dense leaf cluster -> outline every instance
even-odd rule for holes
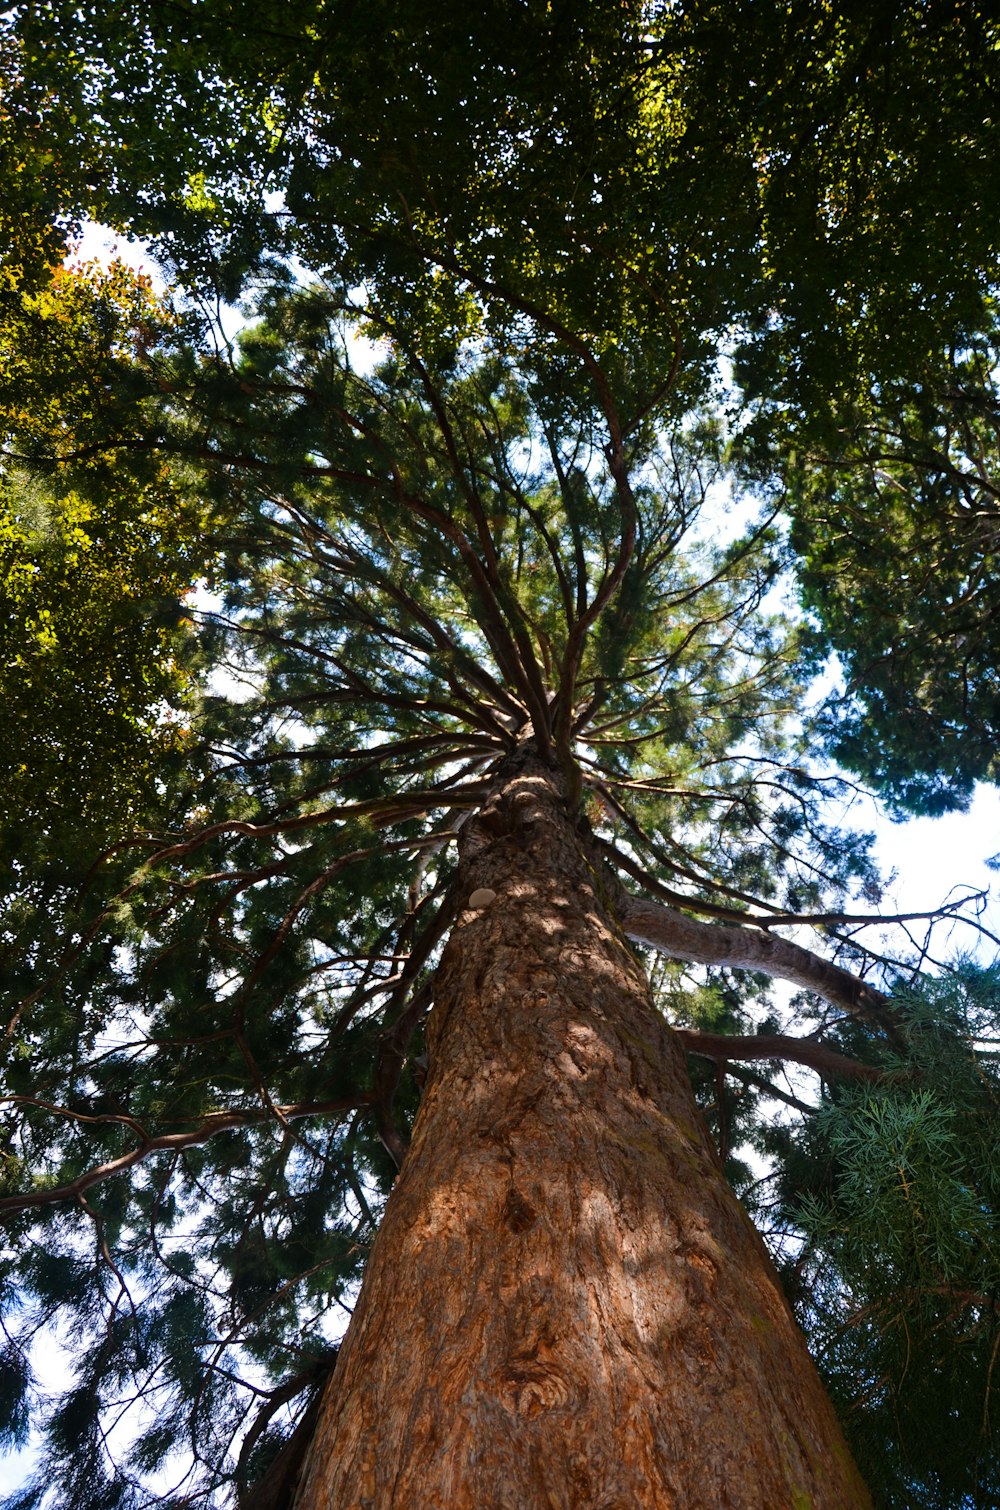
[[[20,846],[20,863],[35,843],[67,862],[74,851],[88,865],[99,847],[120,837],[147,810],[167,756],[183,749],[185,665],[191,654],[182,631],[183,601],[199,568],[210,565],[200,506],[183,499],[162,462],[139,451],[122,454],[109,445],[109,432],[142,410],[131,374],[135,348],[160,339],[166,317],[144,280],[118,264],[105,273],[81,268],[58,269],[38,292],[25,292],[3,326],[0,416],[8,453],[0,483],[0,685],[8,712],[0,770],[0,799],[5,843]]]
[[[992,307],[979,332],[965,337],[942,358],[915,368],[911,379],[839,409],[827,433],[789,470],[788,485],[795,522],[792,539],[800,555],[806,603],[819,617],[818,645],[841,653],[845,685],[829,707],[826,731],[836,756],[878,784],[901,808],[934,813],[966,804],[975,779],[994,779],[1000,692],[995,587],[997,568],[997,334]]]

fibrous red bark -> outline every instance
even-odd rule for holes
[[[485,808],[463,829],[459,884],[466,902],[438,969],[430,1028],[431,1068],[410,1148],[376,1240],[357,1308],[325,1397],[295,1503],[296,1510],[634,1510],[661,1506],[681,1510],[857,1510],[870,1504],[761,1241],[725,1180],[693,1098],[681,1048],[651,1003],[643,971],[624,941],[596,851],[567,809],[559,776],[527,751],[509,762]]]

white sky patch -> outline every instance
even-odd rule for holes
[[[936,817],[915,817],[898,824],[887,819],[872,798],[859,798],[850,816],[858,827],[876,832],[875,856],[887,877],[895,870],[895,878],[887,885],[882,911],[925,911],[940,905],[964,890],[990,893],[981,921],[995,934],[1000,935],[997,875],[989,870],[986,862],[1000,850],[1000,790],[979,784],[968,811]],[[1000,946],[978,936],[970,927],[956,924],[948,930],[951,953],[973,953],[985,964],[1000,954]]]
[[[169,284],[162,267],[146,242],[120,235],[105,226],[88,221],[84,227],[81,237],[71,247],[68,259],[69,263],[94,262],[106,268],[117,261],[149,277],[156,293],[161,296],[169,290]],[[236,307],[217,300],[210,312],[213,323],[226,344],[232,344],[247,321]]]
[[[106,268],[116,261],[122,262],[136,271],[149,276],[158,292],[162,293],[166,285],[162,273],[146,245],[142,242],[118,235],[107,227],[89,222],[85,226],[81,237],[71,248],[69,261],[74,262],[95,262]]]
[[[929,911],[962,891],[990,893],[980,921],[995,934],[1000,935],[1000,883],[986,863],[1000,852],[1000,789],[980,783],[976,785],[968,810],[935,817],[913,817],[899,821],[890,819],[878,797],[859,788],[857,795],[846,804],[840,822],[846,828],[875,834],[874,857],[887,883],[881,909],[884,913]],[[950,931],[950,953],[973,953],[984,964],[1000,956],[1000,946],[975,934],[968,926],[956,925]],[[816,710],[831,692],[844,682],[836,656],[831,656],[810,689],[809,707]]]

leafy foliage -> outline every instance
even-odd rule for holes
[[[82,135],[69,103],[27,67],[24,46],[10,25],[9,15],[0,31],[0,241],[0,310],[18,309],[23,296],[45,286],[64,255],[85,191],[87,168],[79,153]]]
[[[106,273],[86,268],[59,270],[40,292],[24,295],[2,329],[3,377],[0,383],[0,421],[7,436],[8,458],[0,484],[0,564],[4,609],[0,648],[6,722],[0,788],[5,837],[17,841],[22,868],[29,848],[79,855],[89,865],[97,848],[127,832],[149,801],[166,756],[183,748],[184,649],[181,602],[207,553],[200,507],[187,503],[159,461],[118,455],[105,445],[112,412],[133,411],[140,399],[122,384],[136,342],[153,342],[165,318],[145,281],[118,264]]]
[[[834,754],[885,790],[901,808],[934,813],[965,805],[975,780],[995,778],[998,717],[998,644],[995,605],[997,518],[997,403],[994,380],[998,353],[994,310],[983,330],[875,399],[843,407],[828,435],[789,479],[805,601],[820,617],[819,647],[839,649],[847,687],[829,706],[827,731]]]

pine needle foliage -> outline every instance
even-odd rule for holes
[[[783,1193],[805,1245],[787,1264],[792,1291],[862,1466],[881,1505],[940,1510],[957,1504],[990,1505],[999,1494],[997,1438],[1000,1265],[998,1238],[1000,1094],[994,1048],[972,1046],[995,1041],[998,973],[967,963],[946,979],[906,993],[906,1053],[888,1056],[893,1071],[881,1085],[828,1095],[793,1156]]]

